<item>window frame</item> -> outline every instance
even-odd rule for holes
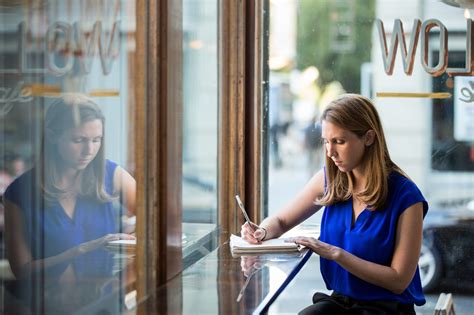
[[[135,85],[137,104],[135,116],[136,129],[135,136],[137,178],[137,236],[139,240],[137,250],[138,302],[148,298],[152,292],[182,271],[182,200],[181,196],[182,178],[182,155],[183,97],[181,88],[183,75],[182,44],[182,3],[171,0],[137,0],[137,23],[136,78]],[[263,201],[261,189],[262,167],[262,133],[263,128],[262,89],[263,66],[262,39],[263,7],[268,0],[253,3],[228,1],[219,2],[219,18],[218,45],[219,49],[218,170],[218,222],[220,230],[219,245],[226,241],[230,233],[239,233],[243,218],[235,203],[234,195],[239,194],[247,206],[252,220],[259,223]],[[173,309],[178,306],[168,305]]]

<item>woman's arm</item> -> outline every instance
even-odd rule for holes
[[[136,195],[136,182],[134,178],[125,170],[119,166],[115,169],[114,176],[114,192],[119,193],[122,203],[126,207],[129,216],[135,215]]]
[[[4,199],[5,205],[5,237],[6,255],[12,270],[17,278],[21,274],[21,270],[23,266],[32,261],[32,256],[26,244],[24,237],[24,228],[22,212],[20,210],[15,204],[7,199]]]
[[[365,281],[384,288],[391,291],[396,294],[401,294],[407,287],[412,280],[418,264],[422,240],[423,208],[422,203],[420,202],[406,209],[399,218],[396,235],[394,254],[390,266],[385,266],[364,260],[337,247],[319,241],[311,238],[294,238],[292,240],[299,244],[307,246],[324,258],[333,260],[345,269],[352,274]]]
[[[34,260],[24,238],[24,220],[21,209],[14,203],[5,198],[5,241],[7,258],[14,274],[17,279],[25,276],[34,270],[45,269],[60,263],[64,262],[82,254],[98,248],[110,241],[121,239],[135,239],[131,235],[119,233],[106,235],[98,239],[87,242],[71,248],[57,255],[42,259]]]
[[[321,206],[313,204],[315,200],[322,197],[324,193],[324,171],[322,169],[314,175],[299,194],[275,216],[269,217],[262,221],[259,227],[264,229],[266,231],[263,231],[256,226],[253,227],[257,229],[254,233],[247,223],[242,226],[241,233],[242,237],[249,242],[254,243],[258,243],[262,240],[262,236],[265,239],[277,238],[282,234],[308,218],[319,210]]]

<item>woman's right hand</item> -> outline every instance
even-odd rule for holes
[[[107,244],[108,242],[123,239],[127,240],[131,240],[136,239],[135,236],[129,234],[123,233],[116,233],[114,234],[108,234],[100,238],[90,241],[81,244],[77,246],[78,250],[80,254],[88,252],[94,250]]]
[[[265,261],[259,256],[241,256],[241,269],[245,276],[247,277],[249,276],[256,271],[261,269],[264,265]]]
[[[259,244],[265,237],[267,233],[266,230],[253,223],[249,223],[252,225],[250,226],[248,222],[245,222],[241,227],[241,237],[248,242],[254,244]]]

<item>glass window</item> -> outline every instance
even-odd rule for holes
[[[473,135],[472,124],[472,110],[467,109],[467,111],[458,108],[464,104],[474,101],[471,97],[472,89],[471,83],[473,82],[472,77],[449,77],[446,73],[439,77],[433,78],[433,91],[447,92],[453,95],[453,97],[445,100],[437,99],[433,101],[432,108],[433,119],[432,130],[432,150],[431,161],[432,169],[440,171],[474,172],[474,148],[472,145]],[[465,64],[465,51],[450,51],[448,64],[450,68],[463,68]],[[439,60],[439,51],[433,52],[433,60]],[[454,96],[455,91],[459,94]],[[463,115],[467,115],[465,120]]]
[[[136,99],[134,83],[136,63],[135,1],[1,1],[0,9],[0,193],[2,197],[0,226],[2,250],[0,269],[1,285],[1,313],[118,313],[135,305],[136,283],[134,244],[136,182],[134,133],[136,128],[134,120]]]
[[[183,216],[183,251],[184,267],[196,261],[215,247],[215,235],[217,220],[217,174],[218,100],[219,95],[218,74],[218,2],[213,0],[200,1],[192,0],[184,0],[183,5],[183,95],[184,99],[183,126],[183,176],[182,180]]]
[[[473,84],[470,49],[471,39],[466,20],[472,13],[472,8],[463,1],[402,1],[382,0],[360,1],[300,0],[270,1],[269,47],[269,113],[268,136],[265,140],[269,151],[268,194],[268,215],[275,214],[300,191],[310,177],[324,165],[324,150],[321,146],[320,136],[319,115],[331,100],[343,93],[359,93],[372,99],[380,113],[392,160],[403,169],[418,186],[430,204],[430,210],[424,222],[424,241],[419,265],[427,301],[417,312],[432,312],[440,291],[448,286],[460,294],[466,293],[472,278],[464,275],[474,273],[467,262],[472,260],[473,252],[468,244],[474,235],[474,230],[461,222],[471,219],[474,207]],[[270,312],[296,312],[311,303],[311,295],[299,295],[300,292],[328,292],[319,272],[319,258],[314,258],[302,271],[302,276],[297,278],[276,301]],[[471,297],[456,303],[457,311],[470,313]],[[305,223],[318,225],[324,210],[320,210]],[[388,51],[393,50],[394,60],[382,52],[382,40],[385,36]],[[405,38],[408,58],[402,55],[401,35]],[[403,32],[398,33],[394,26],[397,20],[403,24]],[[376,24],[377,19],[383,23],[384,30],[382,35]],[[420,21],[420,29],[413,28],[415,18]],[[417,43],[412,51],[409,46],[416,37]],[[395,36],[399,36],[396,47],[391,46]],[[393,63],[393,73],[387,70]]]

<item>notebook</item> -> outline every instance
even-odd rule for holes
[[[251,254],[264,253],[283,252],[287,252],[298,251],[300,248],[300,246],[294,243],[286,243],[284,238],[272,239],[263,242],[259,244],[251,244],[244,240],[240,237],[236,235],[232,234],[230,238],[230,243],[231,251],[236,254]]]

